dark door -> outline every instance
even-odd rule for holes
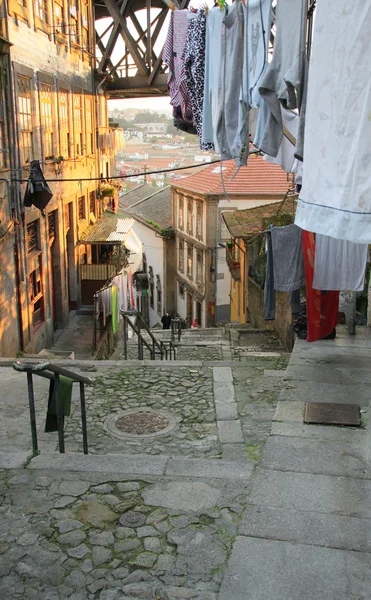
[[[188,327],[190,327],[193,321],[193,299],[191,294],[187,293],[187,307],[186,305],[187,313],[186,317],[187,319],[187,323]]]

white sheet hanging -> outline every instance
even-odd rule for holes
[[[305,230],[359,243],[371,243],[371,28],[371,1],[362,0],[318,0],[309,73],[305,136],[303,185],[296,215],[296,224]]]
[[[317,234],[316,237],[316,246],[313,285],[313,289],[323,290],[346,291],[363,291],[365,282],[365,272],[368,253],[368,244],[356,244],[348,241],[340,240]]]

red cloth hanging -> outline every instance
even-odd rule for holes
[[[338,321],[339,291],[320,291],[312,288],[314,273],[315,245],[314,234],[303,230],[302,235],[304,260],[306,280],[307,321],[307,342],[313,342],[324,338],[332,333],[336,326]]]

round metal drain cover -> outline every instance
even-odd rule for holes
[[[132,528],[141,527],[145,523],[146,519],[145,515],[139,512],[131,511],[123,514],[119,519],[119,524],[122,526]]]
[[[107,418],[104,424],[106,431],[118,438],[123,439],[128,438],[132,439],[139,438],[149,438],[166,434],[175,428],[178,422],[176,418],[165,410],[155,410],[148,408],[142,410],[130,409]]]
[[[156,433],[168,427],[169,421],[166,416],[153,412],[142,411],[122,416],[116,421],[116,426],[119,430],[127,433],[139,435]]]

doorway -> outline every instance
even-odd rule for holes
[[[196,304],[196,316],[198,324],[198,327],[202,328],[202,305],[201,303],[197,301]]]
[[[190,327],[193,321],[193,299],[191,294],[187,292],[186,312],[186,316],[187,324]]]

